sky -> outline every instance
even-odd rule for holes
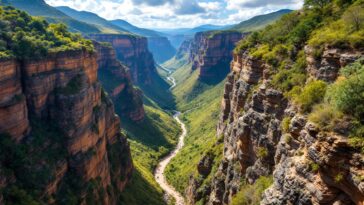
[[[169,28],[190,28],[205,24],[226,25],[235,24],[255,16],[272,12],[282,9],[297,9],[302,8],[303,0],[44,0],[49,4],[53,6],[67,6],[80,11],[89,11],[95,13],[108,20],[121,19],[125,20],[139,27],[156,29]]]

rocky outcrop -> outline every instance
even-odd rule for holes
[[[264,194],[262,204],[364,204],[364,183],[363,179],[364,167],[364,156],[349,145],[347,136],[339,133],[326,132],[320,129],[307,120],[307,116],[300,114],[299,109],[286,99],[281,92],[272,88],[269,74],[270,66],[250,56],[247,51],[234,56],[231,66],[231,73],[228,75],[222,102],[221,114],[217,129],[218,136],[224,136],[224,156],[211,185],[211,190],[207,204],[221,205],[230,203],[233,196],[238,193],[243,181],[252,185],[261,176],[273,175],[274,183]],[[341,67],[357,59],[361,54],[330,49],[324,51],[320,61],[307,55],[308,61],[307,71],[312,77],[330,82],[335,81]],[[284,118],[291,118],[288,133],[282,132],[281,123]],[[191,191],[196,184],[190,183]],[[310,53],[307,47],[305,53]]]
[[[321,55],[317,56],[317,51],[311,47],[305,46],[305,52],[307,57],[306,60],[308,64],[307,70],[310,75],[315,78],[329,82],[335,81],[338,76],[339,69],[353,62],[357,59],[364,55],[362,51],[354,50],[342,49],[326,47],[323,50]]]
[[[94,42],[94,45],[98,53],[98,59],[97,59],[99,67],[98,72],[100,81],[103,86],[106,90],[112,96],[110,96],[114,103],[116,111],[119,116],[126,117],[131,120],[135,122],[139,122],[144,119],[145,115],[142,99],[142,95],[141,91],[135,88],[132,83],[130,71],[127,67],[123,65],[117,60],[115,51],[111,46]]]
[[[59,200],[66,201],[70,198],[69,194],[75,194],[73,200],[77,200],[81,204],[88,204],[88,196],[93,195],[92,199],[103,204],[116,204],[118,194],[123,190],[132,172],[132,165],[129,147],[125,137],[121,135],[119,118],[115,114],[113,104],[103,91],[97,79],[97,71],[98,67],[96,54],[84,51],[71,51],[52,54],[43,59],[18,62],[14,60],[0,61],[2,75],[0,82],[1,87],[0,96],[0,126],[1,140],[5,140],[6,135],[17,142],[10,148],[11,143],[1,144],[3,150],[9,149],[8,153],[13,152],[20,147],[25,154],[12,154],[10,160],[24,162],[15,166],[1,160],[0,171],[0,180],[7,183],[0,183],[1,187],[6,189],[15,185],[26,191],[30,188],[32,193],[37,193],[37,200],[52,204],[60,203]],[[24,179],[24,173],[30,174]],[[4,197],[5,205],[8,198]]]
[[[106,42],[110,43],[116,52],[117,59],[130,68],[131,77],[134,83],[144,85],[150,85],[152,82],[153,75],[157,74],[153,57],[153,56],[148,49],[148,43],[147,38],[139,36],[118,34],[94,34],[87,36],[90,38],[95,40],[99,42]]]
[[[162,63],[172,58],[176,53],[176,49],[173,47],[167,37],[148,37],[148,47],[157,63]]]
[[[12,135],[16,141],[20,141],[27,133],[30,129],[28,118],[28,109],[26,103],[21,84],[21,73],[20,66],[18,62],[14,60],[1,60],[0,63],[1,64],[0,69],[1,76],[0,77],[0,133],[8,133]]]
[[[200,73],[199,75],[199,79],[206,82],[211,82],[220,81],[225,78],[230,71],[228,66],[232,59],[232,52],[237,42],[242,39],[243,35],[242,33],[233,31],[227,31],[225,32],[201,32],[196,34],[193,40],[189,46],[190,48],[189,57],[189,61],[192,62],[192,69],[199,69]],[[183,44],[182,46],[184,47],[187,45]]]

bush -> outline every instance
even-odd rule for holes
[[[241,189],[235,196],[232,200],[232,205],[246,205],[259,204],[262,199],[262,195],[265,190],[273,183],[273,178],[269,176],[260,176],[253,185],[246,185],[241,188]]]
[[[257,154],[258,158],[263,158],[267,157],[269,153],[268,154],[268,149],[264,147],[259,147],[257,151]]]
[[[44,57],[50,53],[73,50],[83,50],[91,52],[94,50],[92,42],[83,38],[80,34],[73,34],[67,31],[67,27],[63,24],[48,24],[44,19],[37,17],[32,17],[22,11],[17,10],[12,7],[0,7],[0,25],[1,29],[0,34],[0,58],[8,58],[14,56],[20,59],[37,59]]]
[[[327,86],[325,82],[318,80],[314,81],[312,81],[307,84],[306,85],[301,91],[302,92],[297,92],[298,90],[297,89],[294,91],[298,93],[291,93],[294,102],[298,104],[304,112],[310,111],[313,105],[320,103],[323,99],[325,95]]]
[[[306,65],[306,61],[305,56],[303,52],[300,52],[297,58],[295,63],[292,67],[292,68],[288,69],[284,66],[282,66],[275,75],[273,75],[271,84],[276,88],[284,92],[288,92],[295,86],[303,86],[306,81],[306,77],[307,78],[305,69]]]
[[[332,86],[330,88],[328,92],[328,96],[327,97],[329,102],[337,109],[349,115],[356,117],[361,122],[364,118],[364,71],[359,74],[352,75],[345,79],[341,80],[337,82]]]
[[[308,118],[311,121],[317,125],[322,129],[325,130],[329,130],[333,129],[336,124],[342,119],[343,115],[341,112],[333,108],[330,104],[325,103],[314,106],[313,110],[310,114]]]
[[[281,127],[283,132],[287,133],[289,132],[289,128],[291,121],[291,117],[286,117],[282,120],[281,125]]]

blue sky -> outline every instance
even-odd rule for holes
[[[303,0],[44,0],[49,4],[53,6],[68,6],[75,9],[93,12],[104,18],[111,20],[114,19],[124,19],[137,26],[148,28],[189,28],[204,24],[211,24],[224,25],[237,23],[257,15],[264,14],[283,9],[297,9],[302,8]]]

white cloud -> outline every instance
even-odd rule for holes
[[[44,0],[49,4],[53,6],[68,6],[77,10],[89,11],[97,14],[102,17],[110,20],[115,19],[124,19],[137,26],[149,28],[165,28],[192,27],[204,24],[215,24],[224,25],[237,23],[257,15],[263,14],[278,10],[287,8],[292,9],[299,9],[302,5],[302,0]]]

